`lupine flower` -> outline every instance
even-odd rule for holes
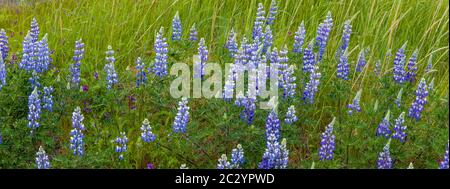
[[[138,87],[143,84],[147,81],[147,78],[146,73],[144,67],[146,65],[142,62],[141,57],[138,57],[136,61],[136,71],[137,69],[136,78],[136,87]]]
[[[84,134],[81,132],[85,130],[84,124],[82,123],[84,119],[84,116],[82,115],[80,107],[76,107],[73,113],[72,114],[72,128],[73,128],[70,133],[70,150],[72,150],[74,155],[77,156],[83,156],[84,154]]]
[[[343,53],[342,52],[339,59],[339,63],[337,65],[337,77],[342,79],[344,80],[348,80],[349,70],[350,67],[348,61],[348,56],[347,51]]]
[[[390,110],[388,110],[385,117],[384,118],[380,123],[376,131],[376,136],[384,136],[385,138],[389,138],[391,133],[390,126],[389,117],[390,119]]]
[[[32,75],[29,79],[30,85],[31,83],[31,87],[32,89],[36,88],[40,88],[41,86],[40,82],[39,81],[39,75],[35,72],[37,71],[33,71],[32,74]]]
[[[314,102],[315,93],[318,91],[318,85],[320,84],[320,80],[321,74],[318,69],[318,68],[317,64],[312,71],[309,76],[309,80],[305,87],[305,89],[303,93],[303,99],[306,103],[311,104],[315,103]]]
[[[107,75],[107,89],[110,90],[113,86],[115,84],[118,82],[118,76],[115,70],[114,66],[115,60],[114,55],[114,51],[111,46],[108,46],[108,50],[106,52],[106,59],[107,63],[105,64],[104,69]]]
[[[444,159],[439,162],[439,168],[442,169],[449,169],[449,143],[447,143],[447,145],[446,150],[444,155]]]
[[[9,51],[9,47],[8,38],[4,29],[1,29],[0,32],[0,51],[1,55],[0,58],[4,59],[5,61],[8,56]]]
[[[235,83],[235,74],[233,73],[234,71],[234,65],[231,65],[229,71],[228,75],[227,76],[227,80],[226,78],[223,92],[223,97],[225,101],[229,101],[233,98]]]
[[[412,118],[414,118],[418,121],[420,119],[420,115],[424,108],[424,106],[427,102],[428,91],[427,90],[427,86],[426,82],[424,78],[422,78],[415,93],[416,95],[416,97],[409,110],[409,112],[408,116]]]
[[[242,168],[242,166],[245,162],[244,152],[241,144],[238,144],[237,147],[232,150],[230,166],[230,168],[234,169],[238,169]]]
[[[53,87],[49,86],[51,87],[44,87],[44,91],[43,100],[42,99],[44,106],[43,104],[43,108],[48,110],[48,111],[52,112],[53,108],[53,99],[52,92],[54,91]]]
[[[407,168],[408,169],[414,169],[413,163],[411,161]]]
[[[254,40],[258,38],[261,39],[263,38],[263,27],[265,19],[265,13],[264,8],[262,3],[259,3],[258,6],[257,12],[256,16],[252,33],[252,39],[254,39]]]
[[[39,122],[41,111],[41,105],[39,95],[36,87],[33,91],[30,95],[28,99],[28,106],[29,110],[28,115],[28,127],[33,130],[30,132],[32,132],[40,126]]]
[[[293,52],[300,54],[301,54],[303,50],[302,48],[303,46],[306,33],[305,27],[304,25],[304,21],[302,21],[295,34],[294,39],[294,43]]]
[[[190,169],[185,165],[187,164],[181,164],[180,169]]]
[[[315,65],[315,56],[313,52],[313,48],[312,43],[313,42],[309,43],[307,47],[304,51],[303,58],[303,66],[302,68],[303,72],[308,73],[312,73]]]
[[[432,54],[430,54],[429,60],[426,68],[425,73],[427,73],[431,71],[433,67],[432,60]]]
[[[389,140],[383,149],[383,151],[379,153],[379,154],[377,162],[377,168],[380,169],[392,169],[392,160],[390,156],[390,145],[391,139],[389,139]]]
[[[32,40],[33,40],[31,35],[30,32],[28,32],[24,39],[23,44],[22,42],[23,49],[21,63],[20,61],[19,67],[27,71],[31,71],[34,67],[35,63],[34,57],[35,49],[36,49],[35,44]]]
[[[405,64],[405,54],[404,52],[406,47],[406,43],[397,51],[396,56],[394,60],[394,68],[393,72],[394,76],[393,77],[395,82],[401,84],[405,82],[405,72],[404,68]]]
[[[195,71],[194,76],[195,78],[199,78],[203,79],[205,74],[205,69],[206,63],[208,59],[208,51],[205,42],[204,38],[201,38],[199,44],[198,50],[198,54],[200,61],[201,62],[197,62],[198,66],[197,67],[198,70]]]
[[[144,120],[140,129],[141,131],[141,137],[143,141],[148,143],[153,141],[157,138],[156,137],[152,132],[152,128],[151,127],[148,119],[144,119]]]
[[[6,67],[5,63],[2,57],[2,53],[0,50],[0,91],[5,84],[6,86],[6,75],[7,77]]]
[[[376,76],[379,76],[381,73],[381,60],[378,59],[375,64],[374,73],[375,71]]]
[[[350,41],[350,37],[352,32],[352,27],[350,23],[350,20],[346,20],[344,24],[344,27],[342,37],[342,45],[340,46],[336,55],[338,57],[340,57],[342,53],[346,51],[348,47]]]
[[[95,71],[93,75],[94,75],[94,79],[97,80],[99,79],[99,75],[97,71]]]
[[[261,169],[282,169],[287,168],[288,162],[288,155],[289,151],[286,148],[286,141],[287,140],[283,139],[280,145],[277,138],[274,133],[270,133],[270,134],[267,138],[267,144],[266,149],[263,155],[262,160],[259,164],[258,168]]]
[[[164,38],[164,29],[162,26],[159,31],[156,35],[155,43],[154,45],[154,49],[156,53],[155,59],[155,63],[153,69],[153,73],[161,78],[167,75],[168,73],[168,64],[167,60],[168,58],[168,45],[166,41],[166,38]]]
[[[124,159],[123,152],[124,154],[127,150],[128,149],[127,146],[128,139],[125,133],[126,132],[120,132],[120,136],[117,137],[115,141],[116,143],[117,144],[115,149],[116,153],[119,153],[119,160],[123,160]]]
[[[405,142],[406,135],[405,131],[407,128],[407,126],[404,126],[404,112],[402,112],[399,117],[395,120],[394,133],[392,136],[393,139],[397,139],[402,142]]]
[[[236,58],[236,54],[238,53],[238,46],[236,38],[236,34],[234,30],[234,28],[232,28],[229,35],[227,39],[227,41],[225,45],[229,52],[231,57],[234,58]]]
[[[365,54],[365,49],[362,49],[359,54],[358,59],[356,70],[356,72],[362,72],[367,62],[366,63]]]
[[[402,87],[398,93],[397,97],[394,102],[397,106],[399,109],[401,106],[401,101],[403,90],[403,89]]]
[[[178,133],[185,133],[187,124],[189,121],[189,108],[187,105],[188,101],[186,97],[183,97],[179,103],[178,104],[178,111],[173,124],[173,132]]]
[[[318,61],[319,63],[321,61],[324,53],[328,38],[333,25],[333,20],[331,14],[331,12],[328,12],[326,18],[323,23],[319,24],[319,26],[317,30],[316,43],[316,44],[319,48]]]
[[[147,165],[147,169],[154,169],[154,165],[152,163],[148,163]]]
[[[82,41],[82,39],[75,41],[75,49],[73,59],[73,64],[70,65],[69,70],[71,74],[71,82],[77,86],[79,85],[81,80],[80,77],[80,72],[81,60],[83,59],[84,55],[84,44]]]
[[[417,67],[416,63],[417,59],[418,50],[416,49],[411,56],[409,60],[409,62],[407,66],[408,70],[407,68],[406,78],[405,79],[410,82],[413,83],[415,80],[416,75]]]
[[[172,25],[173,29],[172,34],[172,40],[181,40],[182,30],[182,26],[181,21],[179,17],[179,12],[177,11],[173,19]]]
[[[266,24],[269,25],[273,24],[273,23],[275,19],[275,17],[277,13],[277,5],[276,0],[272,0],[271,3],[269,11],[269,14],[267,18]]]
[[[264,38],[263,48],[262,53],[266,53],[268,49],[272,46],[273,42],[273,38],[272,31],[270,27],[270,25],[267,25],[265,29]]]
[[[196,28],[196,24],[195,23],[191,26],[190,31],[189,40],[192,41],[197,41],[198,39],[198,33]]]
[[[240,114],[241,119],[246,121],[248,125],[251,125],[252,122],[254,117],[254,113],[256,108],[256,99],[252,97],[242,97],[236,99],[235,104],[239,107],[244,107],[244,109]]]
[[[274,110],[271,110],[271,111],[268,115],[266,122],[266,137],[267,137],[272,133],[274,134],[277,140],[280,138],[280,122],[277,116],[277,115]]]
[[[351,104],[348,104],[347,107],[349,108],[348,113],[350,115],[352,115],[354,110],[355,111],[360,112],[361,110],[360,105],[360,101],[362,90],[361,88],[357,93],[353,100]]]
[[[222,154],[221,158],[219,158],[217,166],[217,169],[229,169],[230,167],[230,163],[229,163],[225,154]]]
[[[323,133],[322,132],[320,145],[319,152],[319,158],[321,161],[326,160],[332,160],[335,148],[335,136],[333,133],[333,127],[335,122],[335,118],[334,116],[332,122],[328,125]]]
[[[39,26],[37,21],[35,17],[34,16],[31,22],[31,26],[30,28],[32,40],[33,43],[38,41],[39,31]]]
[[[286,114],[285,121],[284,119],[285,123],[290,125],[294,123],[298,120],[297,116],[295,115],[296,113],[295,107],[292,104],[288,109],[288,110]]]
[[[40,169],[48,169],[50,168],[50,164],[49,159],[47,155],[42,146],[40,146],[38,152],[36,153],[36,157],[35,159],[37,168]]]
[[[294,75],[294,67],[292,66],[290,66],[287,70],[283,72],[282,79],[283,97],[285,99],[290,98],[294,98],[296,91],[297,86],[296,85],[296,78]]]
[[[0,145],[3,144],[3,137],[1,131],[0,132]]]
[[[50,54],[50,50],[48,47],[47,33],[45,36],[40,40],[42,41],[37,42],[37,46],[38,50],[36,56],[35,68],[36,72],[41,73],[47,70],[48,70],[48,65],[49,67],[51,61]]]

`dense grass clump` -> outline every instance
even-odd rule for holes
[[[394,168],[403,169],[413,164],[414,168],[448,168],[449,110],[448,1],[438,0],[391,1],[387,0],[372,1],[358,0],[325,1],[253,0],[246,1],[184,0],[167,1],[121,0],[31,0],[0,2],[0,168],[181,168],[260,168],[332,168]],[[224,63],[244,63],[251,65],[265,61],[280,68],[277,110],[259,109],[260,97],[248,95],[242,98],[173,98],[169,92],[171,82],[176,78],[170,71],[171,65],[181,62],[193,67],[192,55],[200,55],[200,66],[214,62],[226,68]],[[227,93],[232,92],[234,74],[221,76]],[[202,71],[198,78],[207,80],[211,75]]]

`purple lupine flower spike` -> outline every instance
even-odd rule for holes
[[[115,141],[116,145],[115,149],[116,153],[119,153],[119,160],[124,160],[124,154],[127,150],[128,149],[127,146],[128,139],[125,133],[126,132],[120,132],[120,136],[117,137]]]
[[[304,51],[303,50],[302,48],[304,43],[306,32],[304,24],[304,21],[302,21],[295,34],[294,39],[294,43],[293,52],[300,54]]]
[[[408,116],[412,118],[414,118],[418,121],[419,119],[420,121],[421,113],[424,109],[424,106],[427,102],[428,91],[426,82],[424,78],[422,78],[415,93],[416,95],[416,97],[412,104],[410,110],[409,108],[409,112]]]
[[[334,116],[332,122],[328,125],[323,133],[322,132],[320,145],[319,152],[319,158],[321,161],[328,160],[332,160],[335,148],[335,136],[333,133],[333,129],[335,121],[335,117]]]
[[[313,70],[316,63],[315,62],[316,59],[314,54],[313,51],[313,41],[311,41],[308,45],[306,49],[304,50],[303,59],[303,66],[302,68],[303,72],[308,73],[312,73]]]
[[[356,70],[356,72],[362,72],[367,62],[366,63],[365,53],[365,49],[362,49],[359,54],[358,59]]]
[[[274,133],[270,133],[268,137],[267,136],[267,141],[266,148],[261,161],[258,166],[259,169],[283,169],[287,168],[288,162],[288,158],[289,152],[286,147],[286,139],[282,139],[281,145],[279,141],[276,137]]]
[[[403,43],[405,44],[397,51],[394,61],[393,76],[395,82],[399,84],[401,84],[405,82],[405,71],[404,69],[406,56],[405,58],[405,50],[407,43]]]
[[[281,85],[282,83],[283,93],[283,99],[292,98],[294,98],[296,91],[297,86],[296,85],[296,78],[294,72],[294,66],[290,66],[287,70],[283,71],[282,80]]]
[[[51,112],[53,111],[53,98],[52,94],[54,90],[53,87],[49,86],[51,87],[44,87],[44,91],[43,100],[42,99],[43,103],[44,103],[43,108]]]
[[[197,41],[198,39],[198,33],[196,28],[196,24],[195,23],[191,26],[190,30],[189,39],[191,41]]]
[[[351,21],[350,20],[346,20],[344,24],[344,27],[342,37],[342,44],[339,48],[336,54],[336,57],[340,57],[342,53],[346,51],[348,47],[350,40],[350,38],[352,31]]]
[[[236,34],[234,30],[234,28],[232,28],[227,39],[225,46],[228,50],[232,58],[236,58],[236,54],[238,53],[238,45],[236,39]]]
[[[378,126],[377,130],[376,131],[376,136],[384,136],[385,138],[389,138],[391,133],[390,126],[390,121],[389,123],[390,115],[390,110],[388,110],[385,117],[383,119]]]
[[[84,44],[82,41],[82,39],[75,41],[75,49],[73,59],[73,64],[70,65],[69,70],[71,74],[71,81],[75,86],[79,86],[81,80],[80,75],[81,75],[80,71],[81,61],[84,57]]]
[[[407,68],[406,78],[405,79],[411,83],[413,83],[415,81],[417,72],[417,63],[416,65],[418,50],[416,49],[411,56],[408,63]]]
[[[35,43],[31,41],[33,40],[30,34],[32,33],[28,32],[24,39],[23,43],[22,44],[23,48],[22,57],[20,64],[19,63],[19,68],[23,69],[27,71],[31,71],[33,68],[35,64],[35,60],[34,55],[36,47],[35,48]]]
[[[159,31],[156,35],[155,43],[154,45],[154,49],[156,54],[155,58],[155,62],[153,68],[153,73],[161,78],[167,75],[168,73],[168,61],[167,63],[168,57],[168,45],[164,36],[164,27],[161,27]]]
[[[172,26],[172,40],[174,41],[181,40],[182,32],[182,26],[181,21],[179,17],[179,12],[177,11],[173,19]]]
[[[296,111],[294,105],[291,105],[288,109],[287,113],[286,114],[285,120],[284,120],[286,124],[289,124],[290,125],[296,122],[298,119],[296,115]]]
[[[256,17],[254,24],[254,25],[252,33],[252,39],[254,39],[254,40],[258,38],[261,39],[263,38],[263,27],[265,19],[265,13],[264,8],[262,3],[259,3],[258,6]]]
[[[1,58],[5,61],[8,56],[9,50],[8,35],[7,37],[6,33],[4,29],[1,29],[0,32],[0,51],[1,55],[0,58]]]
[[[271,3],[269,11],[269,14],[267,18],[266,24],[268,25],[272,25],[275,19],[276,13],[277,15],[277,4],[276,0],[272,0]]]
[[[117,82],[118,84],[118,76],[115,70],[114,66],[115,60],[114,55],[114,51],[110,45],[109,44],[108,49],[106,52],[106,59],[107,63],[105,64],[104,69],[107,75],[107,89],[110,90]]]
[[[39,121],[41,113],[41,105],[39,96],[38,91],[36,86],[33,91],[29,97],[28,102],[28,106],[29,110],[28,115],[28,127],[33,130],[30,132],[32,132],[38,128],[40,126]]]
[[[70,148],[73,152],[74,156],[83,156],[84,154],[84,137],[85,137],[82,131],[86,130],[85,129],[84,124],[82,123],[84,119],[84,116],[82,115],[80,107],[76,107],[73,113],[72,114],[72,128],[73,128],[70,132]]]
[[[346,51],[342,53],[341,54],[339,59],[339,63],[337,65],[337,77],[342,79],[344,80],[348,80],[349,71],[350,67],[348,61],[348,52]]]
[[[272,133],[273,133],[278,140],[280,137],[280,122],[277,116],[277,115],[274,110],[270,110],[272,111],[268,114],[268,116],[266,120],[266,137],[270,136],[268,135]]]
[[[390,145],[391,139],[389,139],[389,140],[385,146],[384,147],[382,152],[380,152],[378,157],[377,164],[377,168],[380,169],[392,169],[392,160],[390,154]]]
[[[145,71],[145,65],[142,61],[141,57],[138,57],[136,61],[136,71],[137,69],[136,78],[136,87],[140,87],[142,85],[146,83],[147,79],[147,73]]]
[[[303,93],[303,99],[306,103],[310,104],[313,104],[314,102],[315,94],[318,90],[318,86],[320,83],[321,74],[318,69],[318,66],[316,65],[313,70],[310,74],[308,83],[306,84],[305,89]]]
[[[249,125],[251,125],[252,122],[254,117],[254,113],[256,108],[256,98],[252,97],[245,97],[242,95],[238,95],[237,100],[236,98],[235,105],[237,105],[239,107],[244,107],[244,109],[240,114],[241,119],[245,121]]]
[[[403,125],[405,120],[404,121],[404,117],[405,113],[403,112],[402,112],[399,117],[395,120],[395,125],[393,129],[394,130],[394,134],[392,136],[393,139],[397,139],[401,142],[405,142],[405,139],[407,135],[405,132],[405,131],[407,128],[408,127]]]
[[[32,43],[36,43],[38,40],[39,35],[40,31],[39,30],[39,26],[37,21],[35,17],[34,16],[31,22],[30,31],[31,38]]]
[[[230,169],[230,163],[227,159],[227,156],[224,154],[222,154],[218,161],[217,168],[218,169]]]
[[[50,168],[50,164],[48,156],[42,146],[40,146],[38,152],[36,154],[36,158],[35,158],[37,169],[48,169]]]
[[[148,119],[144,119],[144,120],[140,129],[141,131],[141,138],[144,142],[148,143],[154,141],[156,138],[157,137],[153,134],[152,129],[150,125],[150,123]]]
[[[443,160],[442,159],[439,163],[439,169],[449,169],[449,143],[448,141],[446,148],[446,149]]]
[[[271,48],[271,47],[273,43],[273,38],[272,31],[270,27],[270,25],[267,25],[265,29],[265,31],[264,36],[265,34],[264,40],[262,53],[266,53],[269,48]]]
[[[203,79],[205,75],[205,68],[208,58],[208,51],[204,38],[201,38],[199,44],[198,51],[199,61],[201,62],[197,62],[196,70],[194,70],[194,78],[199,78]]]
[[[178,104],[178,111],[173,124],[173,132],[178,133],[185,133],[187,124],[189,121],[189,108],[187,105],[188,101],[186,97],[183,97],[179,103]]]
[[[6,65],[2,57],[2,53],[0,50],[0,90],[3,89],[1,88],[7,84],[6,81],[7,72],[6,71]]]
[[[361,112],[360,103],[360,101],[362,90],[361,88],[357,93],[353,100],[351,104],[347,104],[349,105],[347,107],[349,108],[348,113],[350,115],[352,115],[354,111],[359,112]]]
[[[230,166],[230,168],[234,169],[238,169],[242,168],[242,167],[245,162],[244,151],[241,144],[238,144],[237,147],[232,150]]]
[[[318,58],[318,62],[320,62],[322,60],[323,56],[327,43],[328,38],[331,30],[333,26],[333,21],[330,10],[327,14],[326,18],[323,23],[319,24],[319,26],[317,30],[316,42],[316,46],[318,46],[319,50]]]

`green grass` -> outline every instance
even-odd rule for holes
[[[41,83],[46,86],[51,85],[55,88],[55,109],[53,113],[44,113],[38,133],[30,137],[27,126],[28,96],[30,92],[27,73],[18,69],[17,65],[8,64],[8,84],[0,92],[0,127],[4,141],[0,148],[0,168],[34,168],[34,155],[41,144],[49,154],[53,168],[144,168],[147,163],[154,163],[156,168],[177,168],[183,163],[192,168],[215,168],[218,159],[223,152],[229,156],[236,144],[242,144],[247,159],[246,168],[255,168],[261,159],[265,147],[264,126],[268,111],[257,109],[253,126],[248,126],[238,118],[241,109],[220,99],[191,99],[189,103],[191,110],[191,118],[186,136],[169,136],[178,100],[169,95],[170,78],[161,81],[151,77],[149,86],[139,89],[134,88],[134,72],[127,68],[134,68],[134,60],[141,55],[147,65],[154,59],[153,44],[156,31],[162,26],[166,28],[166,37],[170,39],[172,17],[179,11],[183,26],[183,38],[187,39],[190,26],[195,22],[199,31],[199,37],[204,37],[210,50],[210,62],[232,62],[224,45],[231,27],[237,31],[239,40],[246,34],[251,34],[258,2],[263,3],[267,11],[271,0],[260,1],[164,0],[107,0],[103,1],[77,0],[56,0],[52,1],[28,1],[0,7],[0,28],[4,28],[10,38],[11,54],[17,53],[19,62],[23,39],[29,29],[32,17],[37,17],[42,35],[48,32],[50,48],[55,51],[52,56],[55,69],[43,76]],[[316,168],[375,168],[378,154],[386,142],[384,138],[375,137],[375,130],[387,110],[391,109],[391,129],[394,121],[402,111],[407,112],[413,100],[417,83],[401,85],[394,84],[392,77],[392,59],[385,58],[386,52],[391,48],[393,55],[403,43],[408,42],[406,53],[408,57],[418,48],[418,78],[424,77],[429,81],[435,77],[435,90],[430,94],[421,120],[417,122],[407,118],[405,123],[408,127],[408,140],[404,145],[395,141],[391,144],[391,154],[395,161],[395,168],[406,168],[411,161],[416,168],[437,168],[437,161],[442,158],[448,140],[449,122],[448,90],[449,82],[448,32],[449,16],[448,1],[413,0],[405,1],[380,0],[376,1],[357,0],[333,1],[278,0],[279,11],[274,24],[274,45],[279,48],[285,43],[292,50],[294,34],[299,24],[304,20],[307,32],[306,41],[314,39],[318,25],[325,17],[327,11],[332,11],[334,22],[321,68],[322,76],[315,104],[308,106],[303,104],[300,98],[304,85],[299,80],[296,100],[280,102],[280,119],[284,119],[287,107],[292,104],[296,106],[299,120],[293,127],[282,124],[282,136],[286,138],[290,153],[289,168],[309,168],[314,160]],[[74,157],[68,149],[71,124],[71,114],[76,106],[92,109],[91,113],[84,111],[86,130],[86,156],[82,158]],[[333,56],[341,42],[342,25],[346,19],[352,19],[352,34],[349,47],[351,67],[350,81],[341,81],[336,78],[336,61]],[[83,38],[86,52],[81,68],[83,85],[89,85],[89,93],[67,88],[69,65],[72,61],[75,40]],[[317,154],[321,133],[333,116],[337,116],[335,159],[329,162],[319,162]],[[119,74],[120,83],[113,92],[107,92],[103,72],[105,52],[109,44],[116,50],[116,69]],[[190,61],[191,56],[197,51],[197,44],[186,41],[176,42],[169,41],[169,63]],[[129,139],[129,150],[124,161],[118,161],[111,141],[118,135],[119,130],[126,131]],[[139,139],[139,128],[144,118],[148,118],[158,138],[156,143],[146,144]],[[363,88],[361,103],[362,112],[351,117],[346,114],[346,106],[360,88]],[[354,71],[358,53],[363,48],[371,48],[367,58],[368,63],[364,71],[358,74]],[[404,87],[402,108],[398,108],[393,105],[397,92]],[[378,78],[372,72],[377,59],[382,61],[382,77]],[[425,74],[424,70],[431,55],[435,72]],[[301,56],[289,54],[290,64],[301,65]],[[137,98],[135,111],[129,108],[128,95],[133,95]],[[94,71],[100,72],[100,80],[94,80]],[[298,70],[298,80],[305,79],[304,75]],[[379,108],[373,109],[377,100]]]

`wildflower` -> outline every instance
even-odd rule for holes
[[[302,68],[303,72],[310,73],[313,71],[315,64],[315,56],[313,52],[312,42],[310,43],[309,43],[307,47],[304,51],[303,58],[303,66]]]
[[[225,101],[230,101],[233,97],[234,90],[235,84],[235,74],[233,73],[234,71],[234,65],[231,65],[229,72],[225,81],[225,83],[223,93],[223,97]]]
[[[70,133],[71,138],[70,139],[70,148],[75,156],[83,156],[84,154],[84,143],[83,138],[84,140],[84,134],[81,132],[85,130],[84,124],[82,123],[84,119],[84,116],[82,115],[80,107],[76,107],[73,113],[72,114],[72,128],[73,128]]]
[[[186,97],[183,97],[179,103],[178,104],[178,111],[173,124],[173,132],[178,133],[185,133],[187,124],[189,121],[189,108],[187,105],[188,101]]]
[[[444,158],[443,160],[439,162],[439,168],[442,169],[449,169],[449,143],[447,143],[446,152],[445,150]]]
[[[229,169],[230,167],[230,163],[229,163],[225,154],[222,154],[221,158],[219,158],[217,166],[217,169]]]
[[[70,65],[69,70],[71,74],[72,82],[74,84],[77,86],[78,86],[81,80],[80,77],[80,72],[81,60],[83,59],[84,55],[84,44],[82,41],[82,39],[80,39],[75,42],[75,49],[73,59],[73,64]]]
[[[36,57],[35,68],[36,72],[41,73],[47,70],[48,70],[48,66],[50,65],[51,60],[50,55],[50,51],[48,47],[47,33],[36,45],[38,50],[35,59]]]
[[[279,139],[280,135],[280,123],[278,118],[277,115],[273,109],[268,115],[266,122],[266,137],[267,137],[272,133],[274,134],[277,140]]]
[[[154,165],[152,163],[148,163],[147,165],[147,169],[154,169]]]
[[[264,16],[265,14],[264,8],[262,3],[259,3],[258,6],[256,17],[254,24],[253,30],[252,33],[252,39],[258,39],[256,38],[262,39],[263,35],[263,26],[265,18]]]
[[[405,72],[404,68],[405,62],[405,55],[404,51],[406,47],[406,42],[397,52],[394,61],[394,68],[393,72],[394,76],[393,77],[395,82],[401,84],[405,82]]]
[[[272,25],[275,19],[275,17],[277,13],[277,5],[276,0],[272,0],[271,3],[269,11],[269,14],[267,18],[266,24],[268,25]]]
[[[397,106],[399,109],[401,106],[401,101],[403,90],[403,88],[401,88],[397,95],[397,97],[394,102]]]
[[[261,161],[259,164],[258,168],[261,169],[282,169],[287,168],[288,162],[288,156],[289,152],[286,148],[286,139],[282,140],[281,144],[279,143],[277,138],[274,133],[270,133],[267,137],[267,145]]]
[[[304,21],[302,21],[295,34],[294,39],[294,45],[293,52],[300,54],[301,54],[303,50],[302,47],[303,46],[306,33],[305,27],[304,25]]]
[[[360,101],[362,90],[361,88],[357,93],[353,100],[351,104],[350,104],[346,106],[350,109],[348,111],[349,115],[352,115],[353,111],[354,111],[360,112],[361,110],[360,105]]]
[[[362,49],[359,54],[358,59],[356,70],[356,72],[362,72],[367,62],[366,63],[365,54],[365,49]]]
[[[43,107],[43,108],[48,110],[48,111],[52,112],[53,108],[53,99],[52,92],[54,91],[53,87],[49,86],[51,87],[44,87],[44,93],[43,100],[42,100],[44,104]]]
[[[338,56],[336,57],[340,57],[342,53],[346,51],[348,47],[350,40],[350,36],[352,32],[352,27],[350,23],[350,20],[346,20],[344,24],[344,27],[342,37],[342,45],[340,46],[336,55]]]
[[[322,73],[318,72],[318,66],[314,66],[312,71],[309,76],[309,80],[305,87],[305,89],[303,93],[303,99],[306,103],[311,104],[315,103],[314,102],[315,93],[318,91],[318,85],[320,84],[320,80],[321,74]]]
[[[35,157],[36,164],[38,169],[48,169],[50,168],[50,164],[49,159],[47,155],[42,146],[40,146],[38,152],[36,154],[36,159]]]
[[[244,165],[245,160],[244,156],[244,152],[241,144],[238,144],[237,147],[232,150],[230,166],[230,168],[234,169],[238,169],[242,168],[243,163]]]
[[[6,85],[6,75],[7,77],[6,67],[5,63],[2,57],[1,56],[2,56],[2,52],[0,51],[0,89],[1,91],[2,87]]]
[[[244,109],[240,114],[241,119],[246,121],[248,125],[251,125],[252,122],[254,117],[254,113],[256,108],[255,102],[256,104],[256,98],[252,97],[241,97],[236,99],[235,104],[239,107],[244,107]]]
[[[138,57],[136,61],[136,71],[137,69],[136,78],[136,87],[138,87],[143,84],[147,81],[147,78],[146,73],[144,67],[146,65],[142,62],[141,57]]]
[[[335,121],[335,117],[333,117],[333,119],[331,123],[327,126],[325,130],[322,134],[321,139],[319,151],[319,158],[321,161],[326,160],[332,160],[335,148],[335,136],[333,133],[333,128]]]
[[[408,82],[413,83],[415,80],[416,75],[417,67],[416,63],[417,59],[418,50],[416,49],[411,56],[409,60],[409,62],[407,66],[406,81],[410,81]]]
[[[168,73],[168,64],[167,60],[168,58],[168,45],[166,41],[166,38],[164,38],[164,29],[162,26],[159,31],[156,35],[155,43],[154,45],[154,49],[156,53],[155,59],[155,63],[153,69],[153,73],[161,78],[167,75]]]
[[[225,45],[229,52],[231,57],[234,58],[236,58],[236,54],[238,53],[238,45],[236,39],[236,34],[234,30],[234,28],[232,28],[228,37],[227,41]]]
[[[333,25],[333,21],[331,16],[331,12],[328,12],[326,18],[323,23],[319,24],[317,31],[316,42],[316,46],[320,47],[319,48],[318,61],[319,63],[322,59],[325,49],[329,35]]]
[[[290,66],[284,73],[282,76],[283,97],[284,99],[289,98],[293,98],[296,92],[295,91],[297,86],[296,85],[296,78],[294,75],[294,67],[292,66]]]
[[[32,19],[31,26],[31,32],[30,34],[32,38],[32,42],[34,43],[38,41],[39,31],[39,26],[37,21],[35,17]]]
[[[199,44],[198,50],[198,54],[200,61],[201,62],[197,62],[197,70],[195,70],[194,77],[203,79],[205,74],[205,66],[208,59],[208,52],[207,47],[206,47],[204,38],[201,38]]]
[[[390,145],[391,139],[389,139],[389,140],[383,149],[383,151],[379,153],[379,154],[377,162],[377,168],[380,169],[392,169],[392,160],[390,156]]]
[[[350,67],[348,61],[348,54],[346,50],[345,52],[341,53],[339,60],[339,63],[337,65],[337,77],[342,79],[344,80],[348,80],[349,70]]]
[[[179,17],[179,12],[177,11],[173,19],[172,25],[173,29],[172,34],[172,40],[181,40],[182,30],[182,26],[181,21]]]
[[[272,31],[270,27],[270,25],[267,25],[265,29],[264,38],[264,40],[262,52],[265,53],[266,53],[268,49],[272,46],[273,42],[273,38]]]
[[[416,97],[409,110],[409,112],[408,116],[412,118],[414,118],[418,121],[420,119],[420,115],[424,108],[424,106],[427,102],[428,91],[427,90],[427,86],[426,82],[424,78],[422,78],[415,93],[416,95]]]
[[[8,35],[7,37],[6,33],[4,29],[1,29],[0,32],[0,58],[4,60],[8,57],[9,50]]]
[[[34,88],[33,92],[30,95],[28,99],[28,109],[29,107],[28,118],[29,122],[28,123],[28,127],[33,130],[30,132],[32,132],[40,126],[39,121],[41,112],[41,108],[40,99],[38,93],[37,88]]]
[[[144,119],[144,120],[140,129],[141,131],[141,137],[143,141],[148,143],[153,141],[157,138],[156,137],[152,132],[152,128],[151,127],[148,119]]]
[[[34,52],[36,48],[35,45],[32,40],[33,40],[31,36],[30,32],[28,32],[24,39],[23,44],[22,42],[23,49],[21,62],[19,63],[19,67],[24,70],[29,71],[33,69],[35,64]]]
[[[381,61],[378,59],[375,64],[374,73],[375,71],[376,76],[379,76],[381,73]]]
[[[195,23],[191,26],[190,30],[189,39],[191,41],[197,41],[198,39],[198,33],[196,28],[196,24]]]
[[[287,113],[286,114],[285,120],[284,120],[286,124],[290,124],[288,125],[295,123],[298,119],[295,114],[296,114],[296,111],[294,106],[292,104],[288,109]]]
[[[376,131],[376,136],[384,136],[385,138],[389,138],[389,136],[391,133],[390,128],[389,130],[390,124],[389,120],[390,114],[390,110],[388,110],[385,117],[384,118],[380,123]]]
[[[127,146],[128,138],[126,136],[125,132],[120,132],[120,136],[117,137],[115,141],[116,143],[117,144],[115,149],[116,153],[119,153],[119,160],[123,160],[124,159],[123,152],[124,154],[127,150]]]
[[[106,51],[106,59],[107,63],[105,64],[104,69],[107,75],[107,89],[110,90],[113,86],[115,84],[118,82],[118,76],[115,70],[114,66],[115,60],[114,55],[114,51],[111,46],[108,46],[108,51]]]
[[[404,123],[404,112],[402,112],[399,117],[395,120],[394,133],[392,136],[393,139],[397,139],[402,142],[405,142],[406,135],[405,131],[407,127],[403,125]]]

